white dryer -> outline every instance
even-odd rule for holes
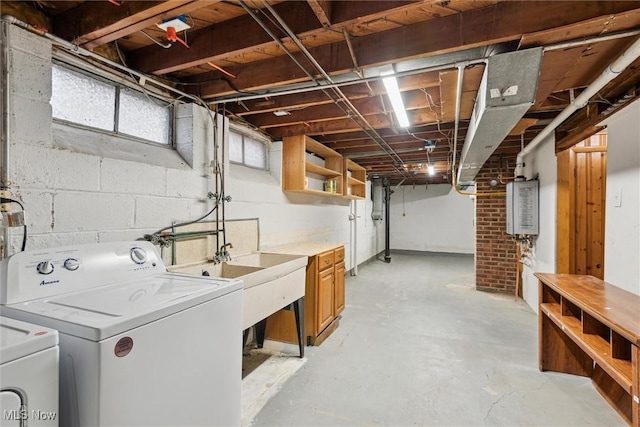
[[[58,426],[58,370],[59,352],[57,331],[8,318],[0,317],[0,426]]]
[[[66,426],[162,426],[240,425],[242,281],[168,273],[153,245],[147,242],[119,242],[75,246],[17,253],[0,264],[9,285],[0,297],[3,315],[56,329],[60,338],[60,424]]]

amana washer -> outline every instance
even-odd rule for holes
[[[58,410],[58,364],[59,360],[58,331],[8,318],[0,317],[0,426],[58,426],[59,419]]]
[[[168,272],[153,245],[148,242],[137,241],[93,244],[29,251],[17,253],[0,263],[2,277],[7,285],[0,296],[2,315],[58,330],[60,342],[60,426],[183,426],[240,425],[242,281],[192,276]]]

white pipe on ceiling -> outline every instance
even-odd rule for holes
[[[620,55],[615,61],[611,63],[603,73],[597,78],[582,92],[557,116],[517,155],[515,174],[517,176],[523,176],[524,157],[529,154],[549,135],[574,112],[586,106],[590,98],[594,95],[622,72],[634,61],[640,56],[640,37],[635,42]]]

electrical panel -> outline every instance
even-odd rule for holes
[[[507,233],[513,235],[537,235],[539,228],[539,182],[536,180],[532,181],[519,181],[509,182],[506,187],[507,227]]]

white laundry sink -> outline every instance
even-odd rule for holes
[[[248,254],[237,256],[228,261],[217,264],[209,263],[169,266],[168,271],[197,275],[205,273],[212,277],[239,278],[243,280],[243,329],[248,328],[305,295],[305,284],[307,256],[278,254],[257,252]]]

